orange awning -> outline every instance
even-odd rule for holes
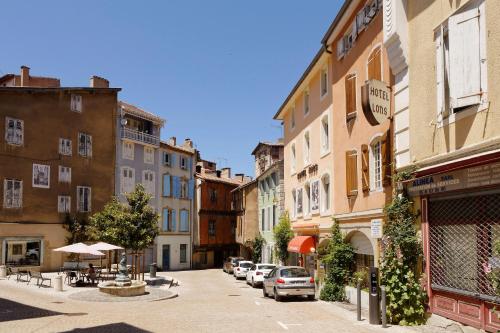
[[[315,242],[313,237],[311,236],[296,236],[289,242],[287,252],[304,253],[302,254],[314,252],[312,250],[313,248],[315,251]]]

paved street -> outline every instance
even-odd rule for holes
[[[68,298],[63,292],[58,294],[6,281],[0,281],[0,332],[59,332],[63,331],[80,332],[227,332],[235,331],[242,332],[264,331],[269,332],[374,332],[388,332],[405,331],[401,328],[392,328],[388,330],[370,326],[366,322],[358,323],[354,322],[355,313],[321,301],[312,302],[297,300],[278,303],[271,299],[263,298],[261,289],[253,289],[245,284],[244,280],[237,281],[220,270],[174,272],[168,274],[179,280],[182,285],[172,288],[180,295],[176,298],[162,301],[114,303],[76,301]]]

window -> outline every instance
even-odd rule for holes
[[[381,141],[377,140],[370,145],[371,150],[370,159],[370,188],[373,190],[380,190],[382,187],[382,170]]]
[[[294,129],[295,127],[295,108],[292,108],[291,110],[291,114],[290,118],[291,120],[290,119],[291,125],[291,129]]]
[[[180,263],[187,263],[187,244],[180,244]]]
[[[172,157],[170,153],[168,153],[164,152],[163,155],[163,164],[166,166],[171,166],[171,161]]]
[[[32,186],[38,188],[50,188],[50,165],[33,164],[32,179]]]
[[[345,82],[346,104],[346,120],[348,121],[356,117],[356,74],[350,74],[345,77]]]
[[[147,193],[154,195],[155,193],[155,173],[152,171],[148,170],[144,170],[142,176],[142,183]]]
[[[58,212],[61,213],[68,213],[70,212],[71,202],[71,197],[69,196],[58,196]]]
[[[88,134],[83,133],[79,133],[79,139],[78,143],[79,151],[79,155],[83,157],[91,157],[92,155],[92,136]]]
[[[215,237],[216,235],[216,221],[214,220],[210,220],[208,224],[208,235],[211,237]]]
[[[265,209],[261,209],[261,230],[264,231],[265,231]]]
[[[330,176],[326,173],[321,179],[321,185],[322,189],[321,194],[322,192],[321,199],[321,212],[324,213],[328,212],[330,209]]]
[[[188,197],[188,182],[185,180],[181,180],[180,183],[180,198],[185,199],[189,198]]]
[[[215,203],[217,200],[217,191],[215,189],[211,188],[209,188],[209,195],[211,202]]]
[[[59,141],[59,154],[64,155],[71,156],[72,154],[72,142],[70,139],[60,138]]]
[[[296,212],[296,216],[301,216],[302,214],[302,203],[303,205],[302,196],[302,188],[298,188],[300,189],[297,189],[297,199]]]
[[[6,240],[5,243],[6,254],[5,256],[6,260],[5,264],[12,266],[40,266],[41,261],[42,257],[42,248],[40,240]]]
[[[368,58],[367,64],[367,68],[368,80],[373,79],[377,80],[382,81],[382,76],[381,55],[381,48],[380,46],[378,47],[372,51]]]
[[[321,70],[320,87],[321,91],[320,92],[320,96],[323,97],[328,93],[328,73],[327,68],[325,68]]]
[[[91,210],[91,187],[77,186],[77,211],[80,212],[90,212]]]
[[[436,51],[437,107],[439,121],[441,121],[452,113],[457,113],[471,106],[486,102],[487,82],[486,42],[485,9],[484,0],[473,1],[453,15],[441,26],[435,32]]]
[[[123,194],[129,193],[134,191],[135,183],[135,169],[128,167],[122,167],[121,170],[121,179],[120,186],[121,184],[120,193]]]
[[[291,162],[290,166],[291,168],[291,173],[294,174],[296,170],[296,152],[295,143],[292,143],[291,148]]]
[[[163,231],[168,232],[173,232],[177,231],[176,226],[176,211],[172,209],[167,208],[163,208],[162,213],[162,227]]]
[[[277,206],[275,205],[273,205],[273,209],[272,216],[273,216],[272,221],[272,230],[274,230],[275,225],[276,227],[277,221]]]
[[[4,179],[4,192],[3,194],[4,202],[3,204],[4,208],[22,208],[22,181],[13,179]]]
[[[356,196],[358,191],[357,176],[357,150],[351,151],[346,151],[346,188],[348,197]]]
[[[303,204],[304,206],[304,216],[309,216],[311,213],[311,195],[310,197],[311,192],[311,188],[309,183],[306,183],[304,186],[304,192],[303,190],[304,200]]]
[[[188,165],[187,160],[187,158],[183,156],[180,156],[180,168],[183,169],[187,169]]]
[[[304,161],[304,165],[306,166],[310,164],[310,136],[309,131],[306,131],[304,135],[303,147]]]
[[[316,180],[311,182],[310,193],[310,203],[311,207],[310,209],[311,213],[315,213],[319,211],[320,199],[319,184],[319,180]]]
[[[5,122],[5,139],[8,144],[17,145],[23,145],[24,133],[24,123],[22,120],[6,117]]]
[[[66,183],[71,183],[71,167],[59,166],[59,172],[58,176],[59,182]]]
[[[309,93],[309,92],[307,89],[303,94],[303,108],[304,116],[308,115],[310,110]]]
[[[324,154],[328,152],[329,152],[329,145],[330,141],[329,132],[329,118],[328,114],[322,117],[321,122],[321,132],[320,130],[321,136],[321,153]]]
[[[145,146],[144,149],[144,163],[150,164],[154,164],[154,149],[150,147]]]
[[[125,141],[123,141],[122,144],[122,157],[123,159],[134,160],[134,152],[135,144],[131,142]]]
[[[181,209],[180,212],[180,230],[178,231],[185,232],[189,232],[189,214],[188,210],[184,209]]]
[[[296,189],[292,190],[292,218],[296,218],[297,212],[297,202]]]
[[[171,196],[171,176],[168,174],[164,174],[163,177],[163,191],[162,195],[165,197],[167,197]]]
[[[71,111],[76,112],[82,112],[82,96],[80,95],[71,94],[71,105],[70,107]]]

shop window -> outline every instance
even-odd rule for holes
[[[7,240],[6,243],[6,264],[12,266],[40,266],[41,254],[41,240]]]

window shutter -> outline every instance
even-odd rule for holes
[[[356,196],[358,191],[357,188],[357,151],[346,151],[346,181],[347,197]]]
[[[168,208],[163,208],[162,213],[162,227],[163,231],[167,231],[168,229]]]
[[[175,231],[177,230],[176,225],[176,210],[172,209],[171,214],[171,219],[172,231],[176,232]]]
[[[171,182],[170,175],[166,174],[164,174],[163,177],[163,196],[170,196],[171,194]]]
[[[337,59],[339,60],[343,58],[345,53],[344,43],[344,39],[342,37],[337,43]]]
[[[346,100],[346,114],[349,120],[349,116],[352,116],[352,113],[356,111],[356,76],[355,74],[351,74],[346,76],[345,80]]]
[[[189,183],[188,187],[189,185],[188,192],[188,198],[191,200],[193,200],[194,196],[194,180],[192,179],[190,179],[188,185]]]
[[[452,108],[459,108],[480,103],[481,91],[481,79],[480,75],[481,69],[480,49],[479,12],[479,7],[476,5],[465,9],[461,12],[450,17],[448,23],[449,35],[450,79],[450,104]]]
[[[392,178],[391,176],[392,160],[391,161],[392,155],[390,135],[390,130],[388,130],[383,136],[381,140],[381,172],[382,182],[383,186],[390,186]]]
[[[86,137],[87,143],[87,147],[86,145],[87,151],[87,156],[90,157],[92,156],[92,137],[91,135],[87,135]]]
[[[362,188],[363,192],[367,192],[370,190],[369,165],[369,152],[368,145],[364,144],[361,147],[361,152],[362,152],[361,156],[362,160]]]
[[[175,167],[176,159],[176,154],[172,153],[171,152],[171,157],[170,166]]]
[[[437,111],[438,121],[440,122],[448,115],[445,109],[444,97],[445,95],[445,75],[444,77],[445,69],[445,62],[444,60],[445,54],[443,42],[443,28],[442,26],[435,32],[436,56],[436,82],[437,104]]]
[[[365,28],[365,14],[364,7],[356,16],[356,23],[357,31],[360,32]]]
[[[373,51],[370,56],[368,62],[368,80],[373,79],[381,81],[382,80],[381,69],[381,50],[379,46],[377,49],[373,50]]]

